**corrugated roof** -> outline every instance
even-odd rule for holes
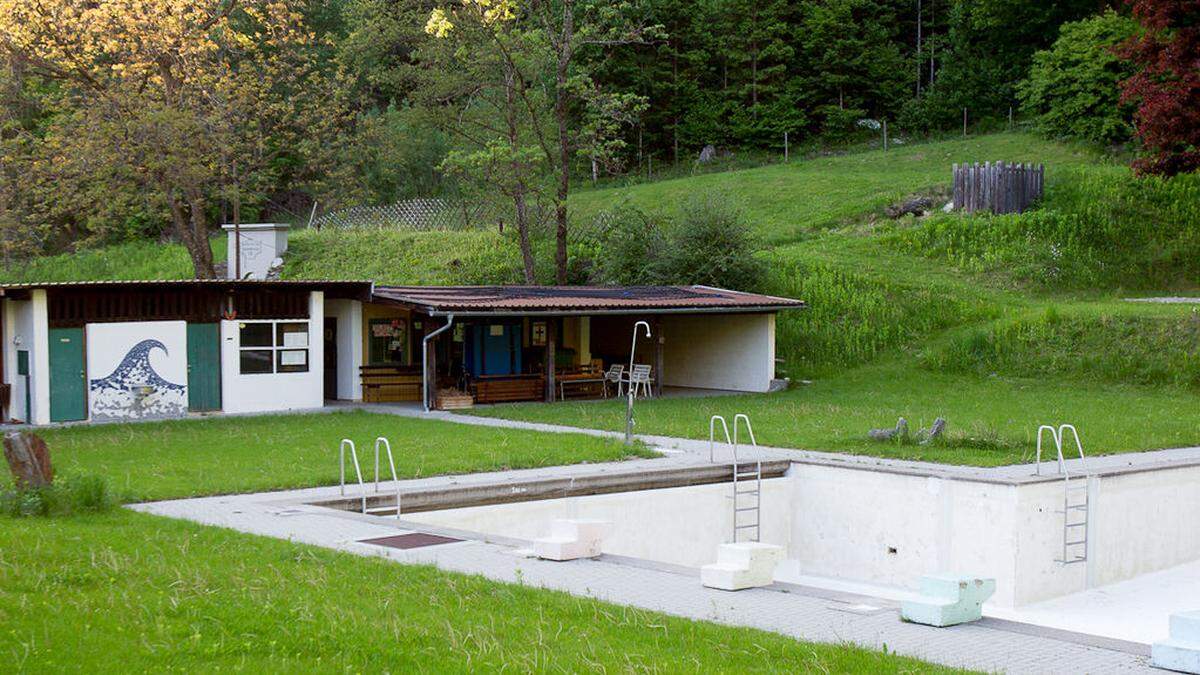
[[[372,282],[368,281],[342,280],[272,280],[250,279],[237,280],[229,279],[144,279],[142,280],[99,280],[0,283],[0,289],[29,289],[73,287],[84,288],[94,287],[141,286],[151,285],[172,286],[208,285],[249,287],[254,286],[361,286],[369,288]]]
[[[679,311],[744,311],[750,309],[765,309],[769,310],[804,307],[800,300],[701,286],[459,286],[437,287],[403,286],[376,286],[374,297],[437,312],[492,313],[666,310]]]

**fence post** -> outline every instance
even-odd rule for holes
[[[965,106],[963,109],[963,138],[967,137],[967,109]]]
[[[883,142],[883,150],[886,151],[888,150],[888,133],[887,120],[883,118],[882,122]]]
[[[784,157],[786,163],[789,159],[789,140],[788,133],[786,130],[784,133]]]

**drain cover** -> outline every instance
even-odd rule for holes
[[[463,540],[448,537],[424,533],[410,533],[412,534],[397,535],[371,539],[359,540],[359,543],[369,544],[399,549],[411,549],[458,542]]]

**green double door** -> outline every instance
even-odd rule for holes
[[[189,410],[195,412],[216,411],[221,409],[220,345],[219,325],[215,323],[187,323],[187,376]]]
[[[84,330],[80,326],[70,328],[53,328],[49,329],[50,401],[50,421],[55,422],[76,421],[86,419],[86,371],[84,359]]]

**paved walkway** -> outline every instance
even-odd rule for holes
[[[784,585],[731,593],[702,588],[694,571],[610,557],[564,563],[528,559],[516,553],[527,543],[492,538],[404,551],[360,543],[362,539],[406,533],[412,525],[399,521],[310,506],[304,502],[337,497],[337,486],[288,491],[167,501],[131,506],[136,510],[365,555],[381,556],[402,563],[428,563],[450,571],[483,575],[492,579],[547,588],[684,617],[763,629],[807,640],[850,643],[892,651],[952,666],[1017,673],[1077,672],[1149,672],[1144,649],[1126,643],[1062,634],[1026,625],[1016,626],[989,619],[974,625],[938,629],[901,622],[893,602]],[[664,460],[639,460],[630,462],[403,481],[403,487],[424,487],[564,474],[572,471],[629,470],[644,462],[661,466]],[[681,455],[667,462],[691,463],[695,459]]]

